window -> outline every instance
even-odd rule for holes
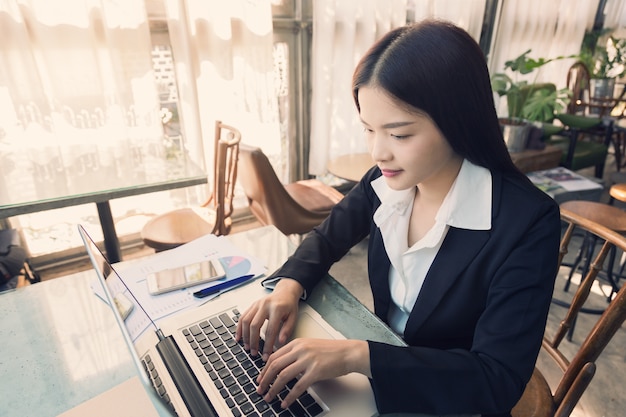
[[[304,139],[309,128],[306,117],[310,90],[308,86],[308,65],[311,36],[311,1],[274,1],[272,8],[274,19],[274,58],[277,100],[279,104],[280,134],[280,151],[268,155],[280,176],[285,181],[302,178],[307,169],[296,164],[305,151]],[[159,0],[146,0],[150,31],[150,45],[149,50],[153,81],[158,98],[158,117],[162,123],[162,144],[166,152],[175,154],[188,151],[191,146],[181,129],[179,117],[179,96],[176,80],[175,56],[172,51],[163,2]],[[43,267],[50,263],[65,262],[81,251],[81,242],[75,230],[75,223],[91,224],[93,231],[99,232],[99,221],[94,203],[18,216],[11,219],[14,226],[21,229],[36,265]],[[207,186],[198,186],[189,188],[111,200],[111,207],[122,246],[139,244],[138,233],[145,221],[154,214],[185,205],[201,203],[206,197]],[[41,177],[49,177],[56,172],[54,164],[43,167],[40,173]],[[143,59],[139,50],[137,58],[127,53],[124,62],[129,64]],[[244,209],[248,202],[241,196],[236,202],[237,206]],[[125,75],[130,69],[121,67],[115,69]]]

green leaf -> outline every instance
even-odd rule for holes
[[[503,73],[496,73],[491,78],[491,85],[493,90],[500,96],[502,96],[506,94],[510,91],[511,87],[514,83],[512,79],[507,75]]]

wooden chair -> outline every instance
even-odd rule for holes
[[[599,202],[580,200],[570,200],[561,204],[560,208],[581,216],[587,219],[622,235],[626,236],[626,212],[609,204]],[[591,233],[586,233],[582,246],[573,264],[564,290],[568,292],[571,280],[578,267],[583,259],[585,263],[582,268],[583,272],[590,267],[591,258],[597,242],[599,238]],[[613,270],[616,256],[616,249],[611,249],[609,262],[605,271],[606,279],[613,289],[606,297],[610,300],[618,288],[619,274],[615,275]],[[587,312],[600,314],[603,310],[594,310],[582,309]]]
[[[590,74],[584,63],[577,61],[569,68],[566,81],[566,85],[573,93],[565,114],[561,113],[554,115],[566,128],[565,135],[551,138],[549,143],[560,147],[563,152],[561,165],[574,171],[593,166],[595,167],[595,176],[602,179],[607,154],[612,137],[612,128],[603,121],[603,116],[610,113],[609,103],[593,105],[590,101]],[[582,139],[582,134],[585,134],[591,138],[584,140]],[[598,110],[596,114],[590,114],[591,109]]]
[[[263,225],[273,225],[286,235],[307,233],[322,222],[327,217],[331,210],[343,197],[342,193],[316,179],[303,180],[288,184],[281,183],[267,157],[259,148],[251,147],[242,144],[240,151],[239,168],[240,172],[239,180],[248,199],[251,211]]]
[[[570,415],[594,376],[596,368],[595,363],[626,318],[626,292],[622,289],[618,292],[595,324],[573,356],[569,359],[561,349],[561,344],[590,293],[591,287],[603,265],[608,254],[615,247],[621,250],[626,250],[626,238],[620,234],[569,210],[561,207],[561,219],[568,224],[562,239],[559,263],[561,263],[568,250],[574,231],[578,229],[592,234],[603,242],[602,246],[582,280],[565,315],[554,335],[545,335],[541,348],[553,360],[563,373],[554,391],[550,387],[540,369],[536,368],[520,400],[511,413],[513,417],[566,417]]]
[[[567,108],[567,113],[570,114],[586,115],[588,112],[588,105],[590,98],[590,84],[591,76],[589,70],[583,62],[577,61],[569,68],[566,80],[566,85],[572,93],[572,96]]]
[[[149,220],[142,229],[141,234],[144,243],[158,252],[176,247],[207,234],[225,235],[230,232],[232,220],[234,190],[237,176],[237,163],[241,138],[240,132],[235,128],[217,121],[215,128],[214,170],[213,183],[211,194],[207,201],[199,207],[190,207],[174,210],[157,216]]]

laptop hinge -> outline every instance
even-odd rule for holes
[[[176,386],[192,417],[218,417],[216,411],[210,402],[207,396],[196,377],[188,365],[172,336],[168,336],[157,343],[156,347]]]

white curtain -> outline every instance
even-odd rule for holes
[[[150,54],[150,40],[145,9],[141,2],[120,2],[75,0],[59,2],[40,0],[5,0],[0,3],[0,24],[3,34],[0,44],[0,136],[4,146],[2,158],[11,160],[11,170],[3,170],[4,184],[3,191],[25,193],[24,200],[45,198],[51,187],[72,189],[75,181],[93,181],[104,174],[127,178],[133,161],[128,159],[136,145],[143,148],[160,141],[162,133]],[[33,177],[24,177],[31,172]]]
[[[452,0],[375,0],[355,2],[332,0],[316,0],[313,5],[313,17],[312,79],[311,130],[309,164],[310,175],[325,175],[327,162],[331,159],[340,155],[367,151],[366,145],[351,94],[351,80],[353,71],[358,61],[369,47],[384,34],[393,28],[406,24],[410,15],[416,22],[425,18],[439,18],[451,21],[468,30],[478,41],[482,25],[485,0],[475,0],[460,2]]]
[[[623,28],[626,26],[626,1],[622,0],[607,0],[604,12],[604,27],[607,28],[616,28],[614,29]]]
[[[452,22],[468,31],[468,33],[478,42],[481,34],[486,0],[467,0],[460,2],[457,0],[414,0],[409,1],[414,9],[414,20],[417,21],[427,18],[435,18],[447,20]]]
[[[514,58],[531,48],[530,58],[554,58],[560,56],[567,56],[579,53],[585,31],[592,28],[599,0],[579,0],[574,2],[567,0],[546,1],[542,0],[507,0],[502,6],[500,15],[494,34],[489,63],[491,72],[502,72],[506,61]],[[552,82],[559,88],[564,88],[568,69],[576,59],[572,58],[551,62],[525,77],[530,82]],[[498,110],[501,115],[506,115],[506,100],[499,100]]]
[[[271,4],[269,0],[166,0],[166,10],[172,50],[175,60],[179,96],[181,124],[191,154],[204,155],[206,161],[212,161],[214,130],[215,119],[236,126],[242,132],[242,142],[261,147],[269,155],[281,154],[277,103],[274,80],[274,75]]]
[[[0,0],[0,7],[0,128],[0,198],[5,201],[6,195],[19,195],[22,201],[43,199],[63,194],[70,195],[106,177],[112,177],[133,184],[134,159],[160,151],[163,133],[150,53],[151,45],[146,10],[142,1],[115,2],[103,0]],[[25,228],[42,215],[20,216],[21,226]],[[68,215],[67,227],[72,229],[76,218]],[[52,220],[58,229],[63,224],[58,217]],[[38,248],[30,247],[35,254]]]
[[[316,175],[325,175],[327,160],[343,154],[366,151],[366,144],[362,137],[362,127],[358,119],[351,94],[351,84],[352,74],[359,59],[374,42],[391,29],[406,24],[407,0],[378,0],[362,1],[318,0],[313,3],[313,33],[311,66],[312,76],[311,130],[309,163],[309,173]]]

